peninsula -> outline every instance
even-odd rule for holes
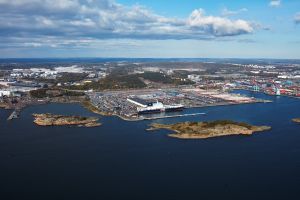
[[[170,134],[167,136],[183,139],[202,139],[214,137],[234,135],[251,135],[255,132],[259,132],[266,131],[272,128],[268,126],[255,126],[244,123],[227,120],[218,120],[220,121],[204,122],[184,122],[173,124],[159,124],[157,123],[151,124],[149,130],[165,129],[174,131],[175,133]]]
[[[91,117],[73,116],[56,115],[54,114],[47,113],[45,114],[33,114],[34,119],[34,123],[40,126],[60,126],[69,125],[81,127],[96,127],[101,125],[102,124],[98,122],[99,119],[95,117]]]

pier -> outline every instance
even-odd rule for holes
[[[143,117],[140,119],[145,120],[153,120],[160,119],[171,118],[182,117],[193,116],[202,115],[206,115],[206,113],[190,113],[192,114],[187,114],[171,115],[165,116],[149,117]]]
[[[19,116],[20,111],[18,110],[14,110],[7,119],[8,120],[12,120],[18,118]]]

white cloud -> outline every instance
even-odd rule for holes
[[[200,9],[193,11],[188,20],[188,23],[191,27],[200,29],[204,31],[205,32],[210,32],[212,35],[219,36],[237,35],[241,34],[252,33],[254,30],[250,23],[244,20],[230,20],[226,18],[211,16],[206,16],[204,10]]]
[[[222,11],[222,16],[225,16],[226,17],[240,14],[244,12],[246,12],[249,10],[246,8],[242,8],[238,10],[230,10],[226,8],[225,7]]]
[[[0,42],[3,42],[1,46],[13,44],[16,45],[25,43],[46,45],[57,46],[87,45],[100,40],[117,39],[173,39],[177,40],[184,39],[213,39],[228,36],[235,36],[252,33],[258,28],[254,23],[240,19],[236,20],[232,20],[226,17],[239,12],[245,12],[247,9],[241,9],[237,11],[230,11],[226,9],[225,15],[221,17],[208,15],[201,9],[194,10],[187,18],[166,17],[158,14],[147,8],[139,5],[127,6],[118,3],[113,0],[0,0]],[[77,45],[74,41],[78,41]]]
[[[269,4],[270,7],[279,7],[281,4],[281,0],[271,0]]]

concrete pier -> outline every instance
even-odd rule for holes
[[[21,111],[15,110],[14,110],[7,119],[7,120],[11,120],[15,119],[19,117],[19,112]]]

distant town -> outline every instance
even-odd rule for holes
[[[260,103],[268,101],[239,95],[230,91],[239,89],[265,93],[269,95],[283,95],[300,98],[300,64],[291,62],[277,63],[258,63],[196,62],[125,62],[81,63],[58,63],[54,65],[50,63],[30,64],[2,63],[0,73],[0,107],[14,110],[9,119],[17,118],[21,110],[27,106],[54,102],[65,103],[80,103],[91,111],[105,115],[115,115],[127,120],[138,120],[151,119],[151,114],[156,113],[179,112],[186,108],[249,103]]]

